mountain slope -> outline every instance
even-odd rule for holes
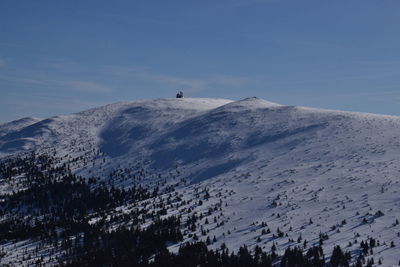
[[[8,133],[15,131],[17,131],[23,128],[33,124],[41,120],[41,119],[30,117],[27,117],[20,119],[6,123],[0,125],[0,136],[2,136]]]
[[[309,245],[319,243],[321,233],[328,235],[330,239],[324,241],[324,249],[329,256],[334,245],[340,245],[357,256],[359,252],[359,241],[374,237],[381,241],[381,245],[373,250],[375,259],[383,257],[385,266],[398,263],[400,252],[398,246],[391,247],[391,242],[400,243],[397,234],[400,230],[400,226],[394,222],[400,217],[399,195],[400,153],[400,117],[324,110],[275,104],[256,98],[249,98],[239,101],[216,99],[162,99],[113,104],[70,115],[51,118],[3,134],[0,138],[0,154],[6,156],[33,149],[40,153],[55,154],[63,162],[71,164],[72,171],[85,177],[98,176],[116,186],[127,188],[139,184],[152,188],[173,186],[175,191],[187,203],[178,208],[171,204],[167,209],[165,216],[181,214],[188,217],[192,214],[204,214],[198,223],[207,229],[207,235],[216,237],[216,242],[211,247],[217,248],[223,243],[234,250],[245,243],[252,248],[257,244],[269,249],[275,244],[279,252],[298,243],[291,240],[307,240]],[[124,205],[115,210],[115,214],[125,214],[136,207]],[[186,234],[183,241],[189,241],[192,237]],[[210,209],[219,211],[208,216]],[[159,198],[168,200],[168,193]],[[179,245],[173,245],[169,249],[176,250]],[[198,228],[194,233],[203,236]],[[268,228],[272,233],[261,233]],[[279,230],[286,234],[280,237]]]

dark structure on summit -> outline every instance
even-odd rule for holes
[[[176,98],[183,98],[183,93],[184,92],[180,91],[176,94]]]

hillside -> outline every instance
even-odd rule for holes
[[[126,189],[142,187],[151,191],[158,187],[158,196],[138,197],[136,202],[128,201],[109,206],[105,215],[98,211],[90,214],[89,222],[106,221],[112,229],[122,223],[112,221],[111,217],[122,217],[138,209],[144,209],[160,213],[161,218],[179,215],[184,223],[195,215],[196,219],[188,226],[182,225],[183,239],[169,244],[169,251],[177,252],[181,243],[198,239],[216,238],[208,246],[214,250],[224,243],[232,251],[245,244],[251,250],[257,245],[269,252],[273,246],[281,256],[287,247],[299,245],[305,249],[323,243],[324,254],[329,258],[335,245],[351,253],[354,263],[362,250],[360,241],[378,240],[379,245],[373,245],[373,253],[364,254],[366,259],[374,258],[376,264],[380,259],[384,266],[399,264],[400,256],[400,224],[399,185],[400,163],[400,117],[326,110],[280,105],[254,97],[238,101],[219,99],[163,99],[116,103],[69,115],[40,120],[28,119],[0,125],[0,155],[4,160],[33,151],[38,155],[48,155],[55,158],[50,162],[56,166],[68,165],[72,173],[86,178],[95,177],[109,187]],[[0,192],[3,198],[13,192],[23,191],[33,185],[25,183],[27,173],[22,171],[7,178],[0,177]],[[28,240],[20,240],[16,249],[13,240],[0,245],[6,253],[2,261],[10,264],[21,257],[25,249],[36,250],[35,244]],[[136,223],[144,228],[154,220],[150,218]],[[6,213],[2,215],[3,222],[10,215]],[[121,224],[129,224],[129,218]]]
[[[40,119],[31,117],[27,117],[7,123],[1,124],[0,127],[0,136],[11,133],[11,132],[21,130],[21,129],[38,122],[40,121]]]

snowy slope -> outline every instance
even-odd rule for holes
[[[0,138],[0,153],[7,155],[20,151],[24,151],[32,149],[45,150],[55,148],[59,151],[70,152],[78,151],[80,149],[96,149],[102,136],[112,134],[108,138],[113,140],[112,126],[120,121],[128,120],[124,123],[154,125],[162,130],[160,122],[169,120],[168,123],[173,123],[180,120],[202,111],[220,106],[229,102],[228,100],[185,99],[185,101],[180,101],[172,99],[159,99],[161,100],[148,101],[126,102],[116,103],[70,115],[49,118],[19,129],[6,132]],[[145,116],[153,116],[149,122]],[[127,141],[131,137],[127,136]]]
[[[326,110],[280,105],[257,98],[249,98],[239,101],[216,99],[164,99],[117,103],[66,116],[60,116],[40,121],[18,129],[4,130],[0,138],[0,155],[5,156],[32,149],[44,152],[53,152],[67,161],[74,162],[75,172],[86,175],[97,175],[106,179],[109,172],[139,166],[145,170],[145,178],[140,180],[125,176],[118,178],[120,186],[129,186],[135,183],[142,183],[150,186],[163,180],[167,184],[179,184],[176,191],[189,201],[193,199],[197,192],[207,188],[212,196],[201,205],[192,207],[195,212],[203,213],[223,200],[217,226],[213,221],[213,216],[209,218],[210,224],[204,225],[218,240],[213,246],[218,247],[223,243],[234,249],[244,244],[251,247],[258,243],[269,249],[274,242],[280,251],[293,244],[288,239],[298,240],[299,235],[311,245],[318,243],[320,233],[327,233],[329,238],[324,245],[326,255],[330,255],[333,245],[337,244],[356,254],[359,245],[353,244],[372,236],[380,240],[381,246],[374,249],[375,260],[383,256],[385,266],[397,264],[400,259],[400,225],[393,225],[400,216],[400,135],[400,117]],[[289,236],[274,238],[278,228]],[[174,214],[180,211],[172,206],[167,214]],[[269,228],[272,233],[261,235],[261,229]],[[122,207],[118,212],[126,212],[130,207]],[[393,241],[398,246],[392,247],[388,245]],[[261,222],[267,223],[268,227],[261,227]]]
[[[19,130],[23,128],[33,124],[41,120],[42,119],[31,117],[27,117],[20,119],[2,124],[0,124],[0,136],[2,136],[8,133]]]

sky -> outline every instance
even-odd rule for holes
[[[174,97],[177,91],[183,91],[186,97],[226,98],[235,100],[255,96],[280,104],[396,115],[400,115],[400,0],[205,0],[201,1],[151,0],[142,1],[126,0],[105,1],[101,0],[1,0],[0,5],[0,123],[28,116],[43,118],[76,112],[97,106],[120,101]]]

